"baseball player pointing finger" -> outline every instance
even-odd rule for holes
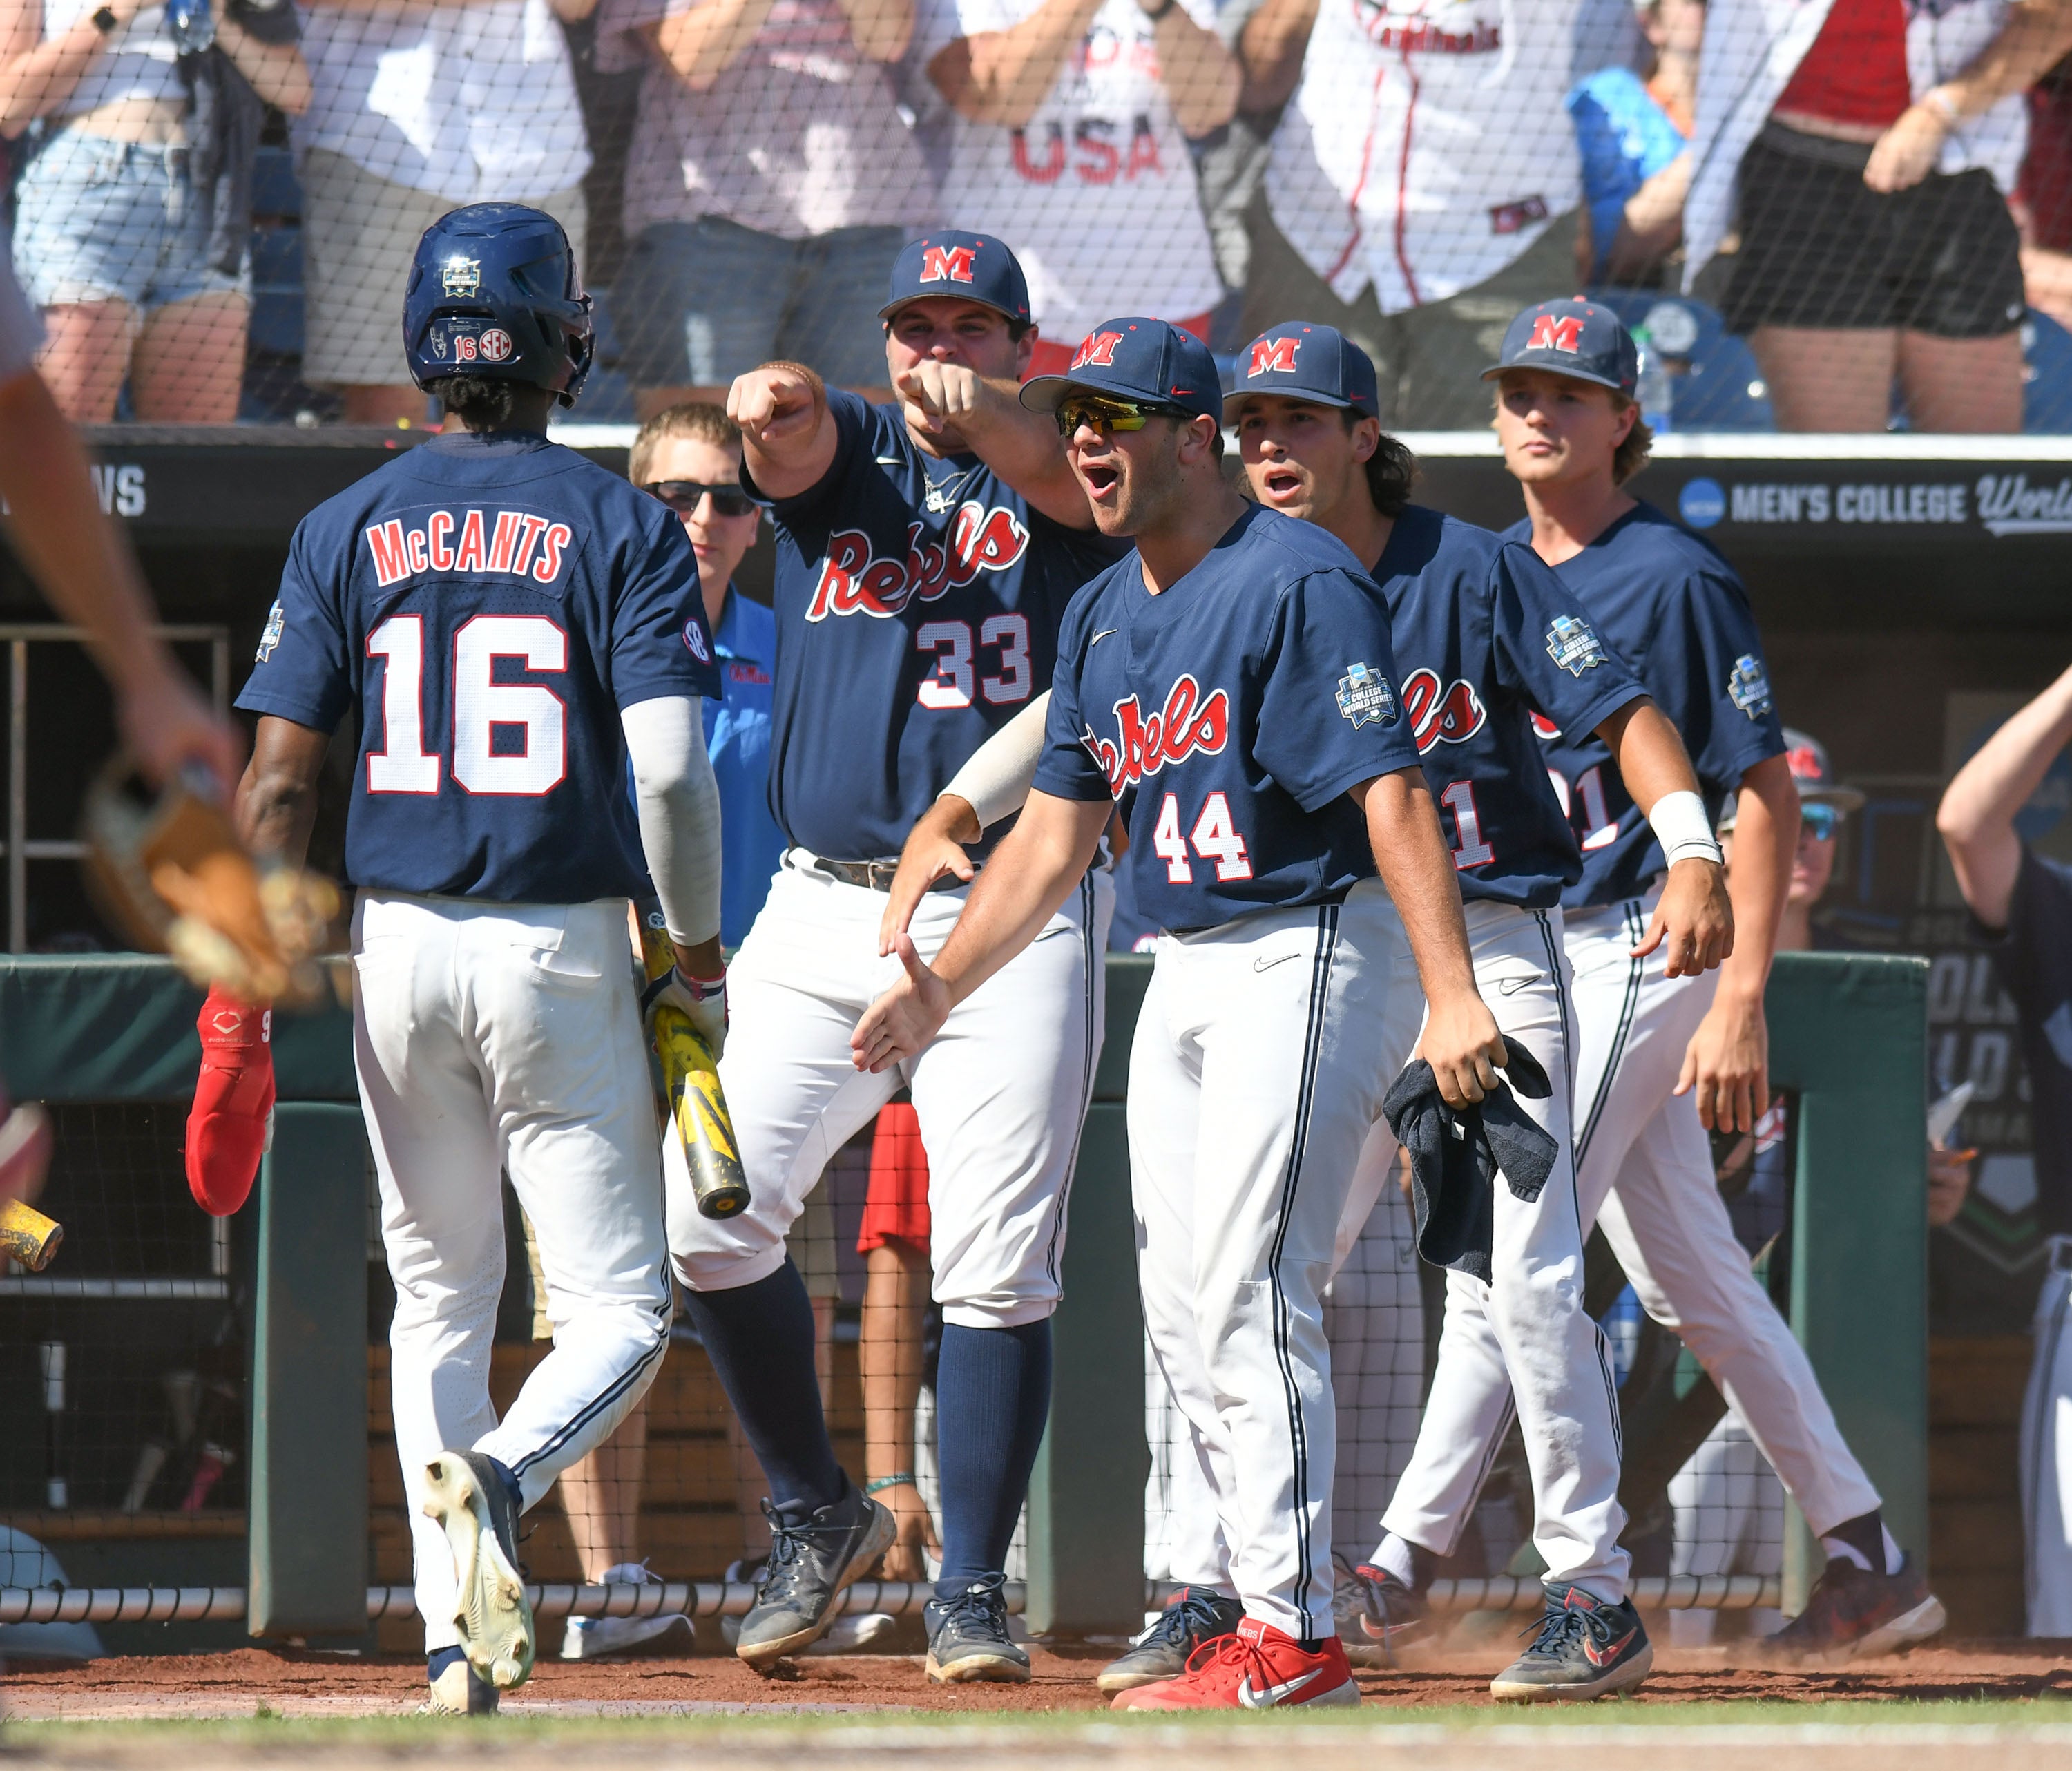
[[[853,1042],[857,1064],[874,1071],[909,1059],[1039,932],[1094,854],[1115,801],[1131,793],[1129,853],[1140,903],[1164,927],[1133,1051],[1128,1094],[1132,1173],[1147,1325],[1158,1365],[1215,1464],[1242,1621],[1182,1674],[1122,1695],[1124,1707],[1185,1709],[1358,1703],[1334,1627],[1328,1526],[1335,1424],[1320,1295],[1358,1157],[1388,1084],[1419,1045],[1420,978],[1430,1006],[1420,1045],[1449,1101],[1479,1100],[1507,1054],[1476,988],[1453,871],[1399,696],[1386,605],[1344,547],[1318,529],[1248,504],[1221,479],[1220,386],[1207,347],[1164,322],[1131,317],[1096,327],[1068,373],[1028,383],[1023,401],[1054,411],[1101,532],[1135,538],[1138,550],[1086,587],[1066,616],[1035,789],[931,964],[898,935],[905,976],[864,1015]]]

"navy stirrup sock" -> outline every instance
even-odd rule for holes
[[[1050,1400],[1052,1350],[1050,1321],[1046,1319],[1016,1327],[976,1329],[948,1324],[943,1327],[937,1378],[938,1435],[944,1555],[938,1592],[951,1597],[980,1576],[1001,1571],[1018,1522],[1046,1424]]]

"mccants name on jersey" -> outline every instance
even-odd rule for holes
[[[574,533],[567,524],[525,511],[469,508],[459,513],[437,508],[407,528],[397,518],[369,525],[364,531],[378,586],[384,589],[420,574],[462,573],[479,577],[506,575],[552,585],[560,575]]]

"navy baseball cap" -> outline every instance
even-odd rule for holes
[[[1260,335],[1237,355],[1235,385],[1225,397],[1226,410],[1250,393],[1271,393],[1355,411],[1363,416],[1378,416],[1378,383],[1373,361],[1360,347],[1326,324],[1293,321],[1280,325]]]
[[[1206,343],[1168,322],[1140,315],[1104,321],[1082,341],[1066,373],[1033,377],[1020,388],[1021,403],[1034,411],[1054,413],[1074,388],[1086,388],[1146,404],[1159,404],[1221,421],[1223,395],[1214,357]]]
[[[1504,336],[1499,363],[1484,372],[1482,380],[1488,380],[1513,368],[1539,368],[1611,388],[1630,397],[1635,393],[1639,371],[1638,351],[1626,327],[1610,310],[1578,297],[1544,302],[1520,313],[1511,323]]]
[[[897,258],[891,274],[888,301],[878,310],[881,319],[889,318],[898,309],[916,299],[932,298],[961,298],[990,306],[1014,321],[1026,323],[1031,318],[1028,288],[1021,265],[1004,241],[987,234],[938,229],[907,244]]]

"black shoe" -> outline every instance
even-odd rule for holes
[[[1589,1700],[1634,1689],[1651,1670],[1652,1650],[1638,1613],[1629,1600],[1610,1605],[1577,1586],[1549,1582],[1546,1590],[1546,1610],[1534,1642],[1515,1663],[1491,1682],[1491,1695],[1499,1701],[1520,1702]]]
[[[1803,1612],[1764,1643],[1764,1658],[1787,1665],[1837,1665],[1852,1658],[1889,1653],[1935,1635],[1947,1621],[1943,1607],[1930,1590],[1924,1575],[1910,1556],[1892,1576],[1875,1574],[1844,1556],[1829,1559]]]
[[[897,1526],[890,1511],[851,1485],[845,1497],[793,1525],[766,1499],[763,1508],[773,1534],[771,1548],[758,1585],[756,1600],[743,1620],[734,1650],[738,1657],[759,1670],[808,1646],[820,1637],[836,1619],[835,1598],[878,1561],[894,1541]]]
[[[924,1608],[924,1625],[930,1640],[925,1668],[928,1680],[937,1683],[984,1682],[1023,1683],[1031,1677],[1028,1654],[1009,1636],[1003,1576],[993,1572],[973,1581],[952,1598],[931,1600]]]
[[[425,1514],[441,1523],[453,1556],[456,1584],[454,1621],[468,1664],[495,1688],[506,1691],[523,1684],[530,1675],[536,1650],[534,1621],[517,1559],[516,1510],[503,1469],[483,1453],[445,1450],[426,1466]]]
[[[1097,1688],[1110,1696],[1184,1673],[1191,1654],[1204,1643],[1235,1633],[1244,1614],[1240,1602],[1212,1588],[1185,1588],[1174,1596],[1160,1617],[1136,1638],[1127,1652],[1106,1666],[1097,1677]]]
[[[1347,1568],[1342,1563],[1333,1598],[1338,1634],[1353,1664],[1369,1667],[1393,1666],[1400,1650],[1427,1642],[1431,1631],[1428,1600],[1390,1572],[1365,1563]]]

